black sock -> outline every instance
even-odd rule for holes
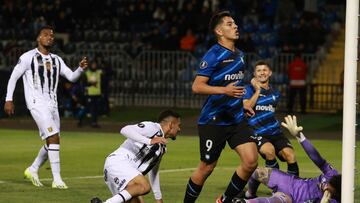
[[[232,177],[230,182],[223,196],[224,200],[223,202],[226,203],[230,203],[235,196],[242,191],[247,183],[248,182],[244,180],[239,177],[236,172],[235,172]]]
[[[297,162],[290,164],[288,164],[288,167],[287,172],[290,174],[297,176],[299,176],[299,168]]]
[[[194,203],[197,198],[199,195],[201,191],[203,186],[202,185],[198,185],[193,182],[190,177],[188,182],[186,190],[184,199],[184,203]]]
[[[265,165],[267,167],[271,168],[275,168],[279,169],[279,165],[276,159],[272,159],[274,160],[266,160]]]

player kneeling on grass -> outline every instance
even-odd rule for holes
[[[159,171],[158,171],[161,159],[166,151],[167,138],[175,139],[175,138],[180,130],[181,123],[179,114],[171,110],[166,110],[160,113],[157,123],[146,121],[133,125],[129,125],[122,128],[120,133],[127,137],[123,144],[106,158],[104,169],[104,175],[105,181],[113,196],[105,201],[105,203],[120,203],[129,201],[134,202],[141,202],[140,196],[147,194],[150,190],[150,185],[153,191],[157,203],[162,203],[162,195],[160,190]],[[102,201],[98,198],[93,198],[90,203],[101,203]],[[149,173],[150,184],[147,179],[144,176]]]
[[[335,203],[341,201],[341,175],[324,159],[321,156],[312,144],[307,140],[302,132],[303,128],[301,126],[297,126],[297,121],[295,116],[287,116],[285,119],[285,124],[283,121],[282,126],[288,129],[291,135],[297,138],[300,143],[309,157],[323,173],[319,176],[314,178],[300,178],[290,174],[288,174],[277,169],[267,168],[257,168],[249,180],[249,188],[245,195],[256,196],[256,190],[253,186],[258,180],[273,190],[273,197],[260,197],[253,199],[234,198],[232,203],[302,203],[306,202]]]

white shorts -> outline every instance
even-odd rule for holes
[[[30,109],[30,112],[37,125],[39,129],[39,133],[42,140],[45,140],[46,138],[51,136],[60,132],[60,119],[58,111],[59,110],[55,107],[42,106],[38,106]]]
[[[129,160],[130,158],[128,154],[120,154],[122,155],[116,154],[110,154],[106,159],[104,167],[104,176],[105,182],[113,195],[117,194],[123,190],[125,189],[129,182],[137,176],[143,174],[137,170],[130,162]]]

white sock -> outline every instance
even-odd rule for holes
[[[131,199],[132,197],[127,190],[124,190],[122,191],[118,194],[117,194],[110,198],[105,201],[104,203],[122,203],[127,201]]]
[[[60,158],[59,154],[60,146],[59,144],[49,144],[48,149],[48,155],[51,167],[53,178],[53,179],[55,182],[59,182],[62,181],[60,174]]]
[[[48,148],[46,144],[43,146],[42,146],[38,153],[38,154],[31,166],[30,165],[29,169],[31,172],[35,172],[37,173],[40,167],[45,163],[48,158]]]

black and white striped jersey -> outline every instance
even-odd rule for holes
[[[37,48],[36,48],[21,55],[16,66],[15,66],[8,83],[7,90],[6,101],[13,101],[13,93],[18,79],[22,76],[27,107],[30,109],[38,103],[44,104],[45,103],[57,107],[57,91],[60,75],[66,77],[69,81],[74,82],[78,79],[84,69],[80,68],[73,72],[58,55],[51,53],[47,55],[41,54]]]
[[[146,121],[138,124],[125,126],[120,133],[127,137],[123,144],[115,151],[112,154],[122,153],[121,149],[125,149],[131,153],[131,163],[144,175],[148,173],[154,166],[160,162],[163,155],[166,151],[166,145],[160,144],[150,144],[151,139],[156,136],[163,137],[165,136],[161,128],[160,124],[148,121]]]

